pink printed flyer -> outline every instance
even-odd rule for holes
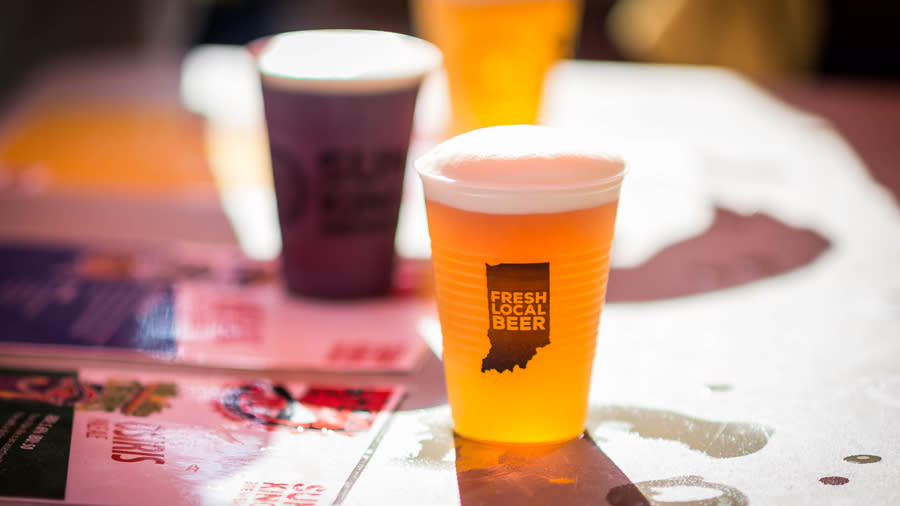
[[[351,372],[404,373],[414,369],[429,349],[420,335],[421,324],[433,311],[430,301],[422,295],[401,291],[384,297],[350,301],[328,301],[289,296],[281,286],[277,263],[250,260],[231,247],[180,244],[144,248],[103,245],[82,246],[8,242],[0,244],[0,328],[0,353],[9,354],[103,357],[116,360],[160,361],[208,367],[260,370],[319,370]]]
[[[237,506],[261,503],[286,506],[336,504],[350,493],[355,479],[366,464],[403,392],[395,386],[354,387],[212,377],[138,374],[122,370],[90,369],[69,372],[0,369],[0,500],[105,505],[227,504]]]

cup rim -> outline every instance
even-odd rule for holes
[[[539,186],[523,186],[496,184],[478,184],[458,181],[445,176],[428,173],[416,168],[422,183],[425,200],[431,200],[447,206],[469,211],[491,214],[539,214],[565,212],[595,207],[618,200],[627,169],[624,165],[616,174],[582,183]]]
[[[405,34],[381,30],[359,29],[313,29],[282,32],[262,37],[249,42],[245,47],[253,58],[262,82],[292,90],[303,91],[353,94],[386,91],[420,85],[424,77],[441,66],[443,59],[441,51],[433,44],[420,38]],[[406,46],[411,54],[419,55],[413,63],[404,67],[375,71],[367,71],[352,75],[329,75],[325,74],[311,75],[303,75],[299,73],[279,72],[266,68],[265,56],[272,43],[279,40],[311,38],[310,43],[314,43],[316,39],[336,38],[339,36],[354,37],[353,43],[379,43],[379,41],[391,42],[394,47]]]
[[[519,214],[560,212],[595,207],[618,199],[622,183],[628,170],[627,162],[617,151],[598,144],[588,132],[577,129],[531,125],[503,125],[470,131],[441,143],[414,161],[414,166],[421,179],[426,200],[432,200],[457,208],[494,214]]]

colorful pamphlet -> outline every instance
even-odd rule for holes
[[[0,353],[9,354],[80,356],[121,360],[160,361],[199,366],[242,369],[323,370],[334,372],[407,372],[415,368],[428,349],[418,330],[432,310],[428,299],[411,293],[396,293],[391,296],[346,302],[300,298],[284,292],[276,262],[251,261],[234,248],[205,245],[180,245],[147,247],[73,246],[7,242],[0,244],[0,337]]]
[[[114,369],[85,369],[77,371],[0,370],[0,501],[29,500],[101,505],[224,504],[236,506],[258,504],[305,506],[341,503],[377,445],[385,426],[403,391],[396,386],[368,386],[326,385],[176,374],[154,375]]]

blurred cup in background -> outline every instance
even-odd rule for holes
[[[583,0],[411,0],[410,7],[417,34],[438,46],[443,53],[450,99],[451,121],[449,134],[454,135],[480,127],[508,124],[536,124],[545,73],[558,60],[573,56],[582,21]]]
[[[415,162],[423,183],[443,347],[442,358],[455,432],[462,436],[482,441],[523,444],[543,444],[573,439],[583,433],[601,309],[605,299],[611,246],[625,162],[605,151],[594,136],[544,126],[518,125],[485,128],[465,133],[442,143]]]
[[[251,43],[249,49],[256,57],[260,77],[282,243],[282,261],[285,284],[290,292],[305,296],[331,298],[351,298],[383,295],[391,290],[394,258],[394,241],[417,95],[423,78],[441,63],[441,52],[430,43],[407,35],[367,30],[312,30],[285,33]]]

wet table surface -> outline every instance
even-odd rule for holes
[[[432,350],[413,373],[401,376],[353,375],[359,384],[402,383],[409,391],[341,504],[608,504],[613,505],[900,504],[900,447],[896,436],[900,418],[900,213],[897,203],[896,177],[879,157],[877,172],[828,119],[791,106],[735,75],[718,69],[575,61],[562,64],[550,78],[541,122],[553,125],[590,128],[625,152],[632,167],[623,191],[607,300],[599,333],[588,420],[584,436],[570,443],[537,447],[503,447],[454,437],[441,371],[439,330],[435,324],[421,332]],[[419,189],[409,184],[398,245],[405,256],[427,257]],[[72,366],[66,359],[0,357],[4,365]],[[278,372],[270,376],[308,381],[340,380],[340,374]],[[430,126],[419,123],[412,156],[431,144]],[[805,94],[794,89],[782,93],[803,106]],[[173,370],[167,365],[143,365],[149,371]],[[897,90],[885,97],[896,111]],[[206,374],[191,368],[177,368],[183,374]],[[423,93],[422,101],[435,100],[432,89]]]

